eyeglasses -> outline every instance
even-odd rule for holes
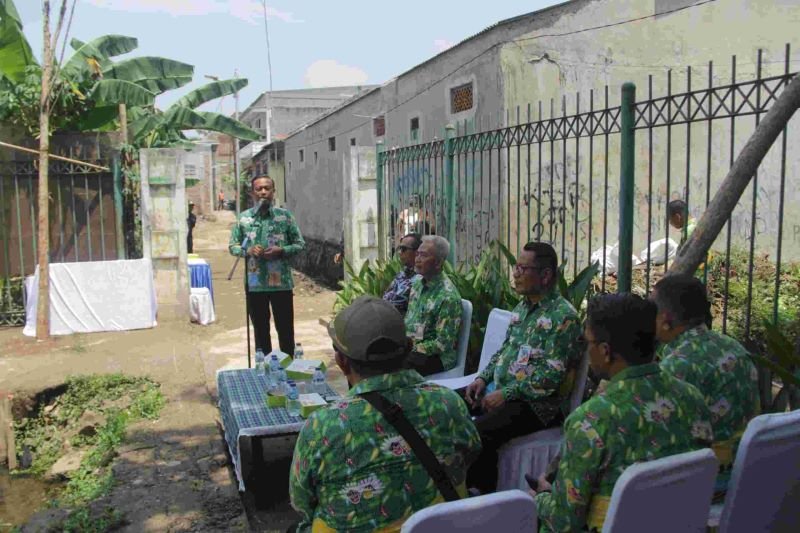
[[[403,252],[411,250],[417,250],[417,248],[413,247],[409,247],[404,245],[400,245],[395,249],[399,252]]]
[[[514,271],[519,273],[523,273],[529,270],[540,271],[549,267],[545,267],[533,265],[526,265],[516,264],[514,267]]]

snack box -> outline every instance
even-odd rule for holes
[[[324,372],[326,367],[322,361],[301,359],[302,360],[294,360],[285,367],[288,379],[304,381],[311,380],[316,369],[319,368]]]
[[[327,403],[322,396],[317,393],[310,393],[308,394],[300,394],[299,399],[301,406],[301,416],[306,419],[311,413],[318,409],[327,405]]]
[[[286,396],[284,392],[276,394],[269,392],[268,393],[265,398],[266,403],[268,407],[286,407]]]

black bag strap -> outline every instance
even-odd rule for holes
[[[447,502],[461,499],[456,490],[452,481],[431,449],[419,433],[410,422],[399,405],[388,400],[376,390],[359,394],[366,400],[387,419],[390,424],[395,428],[406,441],[435,483],[439,491]]]

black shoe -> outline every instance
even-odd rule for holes
[[[529,474],[527,473],[523,475],[525,479],[530,488],[535,491],[538,492],[538,480]]]
[[[481,491],[476,488],[473,487],[468,489],[468,497],[474,497],[481,496]]]

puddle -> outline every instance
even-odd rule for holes
[[[0,466],[0,532],[18,525],[24,525],[32,515],[46,506],[48,501],[48,495],[55,485],[32,477],[24,476],[11,476],[5,466]]]

